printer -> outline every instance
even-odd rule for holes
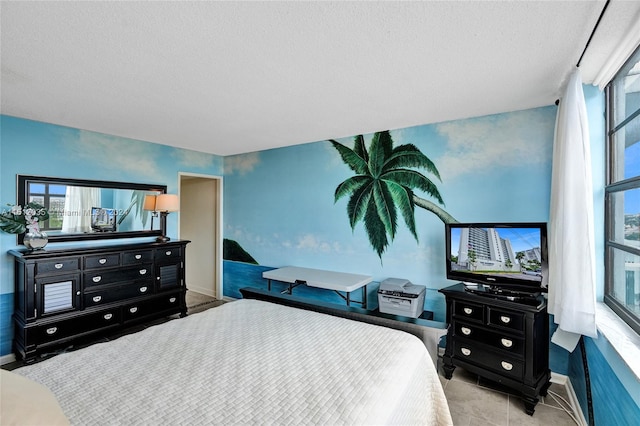
[[[379,312],[417,318],[423,313],[426,286],[416,285],[405,279],[389,278],[381,282],[378,291]]]

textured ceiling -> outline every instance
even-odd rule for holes
[[[15,2],[1,1],[1,110],[4,114],[217,154],[228,155],[377,131],[549,105],[558,98],[561,87],[578,60],[603,7],[605,1],[351,2]],[[585,83],[592,82],[623,37],[640,21],[640,3],[612,1],[580,66]]]

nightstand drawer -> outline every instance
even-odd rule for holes
[[[122,257],[123,265],[133,265],[153,261],[153,250],[141,250],[139,251],[123,252]]]
[[[84,274],[84,284],[85,288],[95,286],[107,285],[127,281],[133,281],[142,279],[153,278],[153,264],[143,264],[138,267],[115,269],[100,271],[99,270],[90,272]]]
[[[487,308],[488,312],[488,324],[493,326],[500,327],[522,332],[524,331],[524,314],[521,313],[488,306]]]
[[[82,316],[82,318],[73,318],[61,321],[52,322],[35,327],[26,330],[27,334],[28,344],[43,344],[67,338],[68,337],[114,325],[118,325],[120,321],[120,310],[117,308]]]
[[[105,288],[101,290],[93,292],[88,292],[84,294],[84,308],[101,305],[115,301],[126,299],[138,296],[153,295],[153,282],[149,280],[147,281],[141,281],[117,287]]]
[[[482,343],[496,349],[503,350],[516,355],[523,356],[525,350],[524,339],[517,337],[498,331],[491,331],[480,328],[472,324],[465,323],[456,321],[454,324],[455,332],[455,336]]]
[[[518,380],[523,380],[524,363],[514,357],[504,355],[491,351],[485,349],[473,342],[459,339],[454,342],[454,357],[494,371],[502,375]]]
[[[454,303],[455,308],[454,312],[457,317],[462,318],[473,320],[484,323],[484,308],[482,305],[478,305],[465,301],[459,300],[455,300]]]
[[[79,258],[61,258],[53,261],[39,262],[36,263],[36,275],[51,273],[64,272],[75,271],[79,269]]]
[[[105,254],[96,256],[85,256],[85,269],[92,269],[108,267],[119,266],[120,264],[120,257],[119,253],[113,253],[109,254]]]

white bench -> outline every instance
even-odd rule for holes
[[[366,286],[374,279],[370,276],[298,267],[291,266],[281,268],[263,272],[263,278],[268,279],[268,290],[271,291],[271,280],[283,282],[289,284],[289,288],[281,293],[292,294],[292,289],[302,284],[312,287],[333,290],[346,301],[347,306],[350,306],[351,302],[361,304],[366,310],[367,300],[367,293]],[[352,291],[362,288],[362,301],[352,301],[350,295]],[[345,292],[344,296],[341,292]]]

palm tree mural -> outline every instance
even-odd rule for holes
[[[130,203],[128,207],[124,212],[119,218],[117,223],[120,225],[132,211],[135,207],[135,212],[134,217],[139,217],[141,220],[144,229],[146,227],[146,223],[149,216],[149,211],[144,210],[144,203],[146,195],[152,194],[145,191],[135,190],[132,191]]]
[[[333,140],[329,140],[341,156],[342,160],[356,174],[339,184],[335,191],[334,199],[335,203],[344,196],[351,195],[346,208],[352,230],[362,219],[370,242],[380,258],[389,244],[388,235],[392,241],[397,233],[398,211],[417,242],[414,212],[416,206],[423,208],[435,214],[445,223],[453,223],[457,222],[450,214],[431,201],[421,198],[414,194],[414,189],[424,191],[441,205],[445,205],[436,185],[427,177],[414,169],[424,169],[440,180],[439,172],[433,162],[412,144],[406,144],[393,147],[393,141],[389,131],[376,132],[367,151],[363,135],[356,136],[353,150]]]

